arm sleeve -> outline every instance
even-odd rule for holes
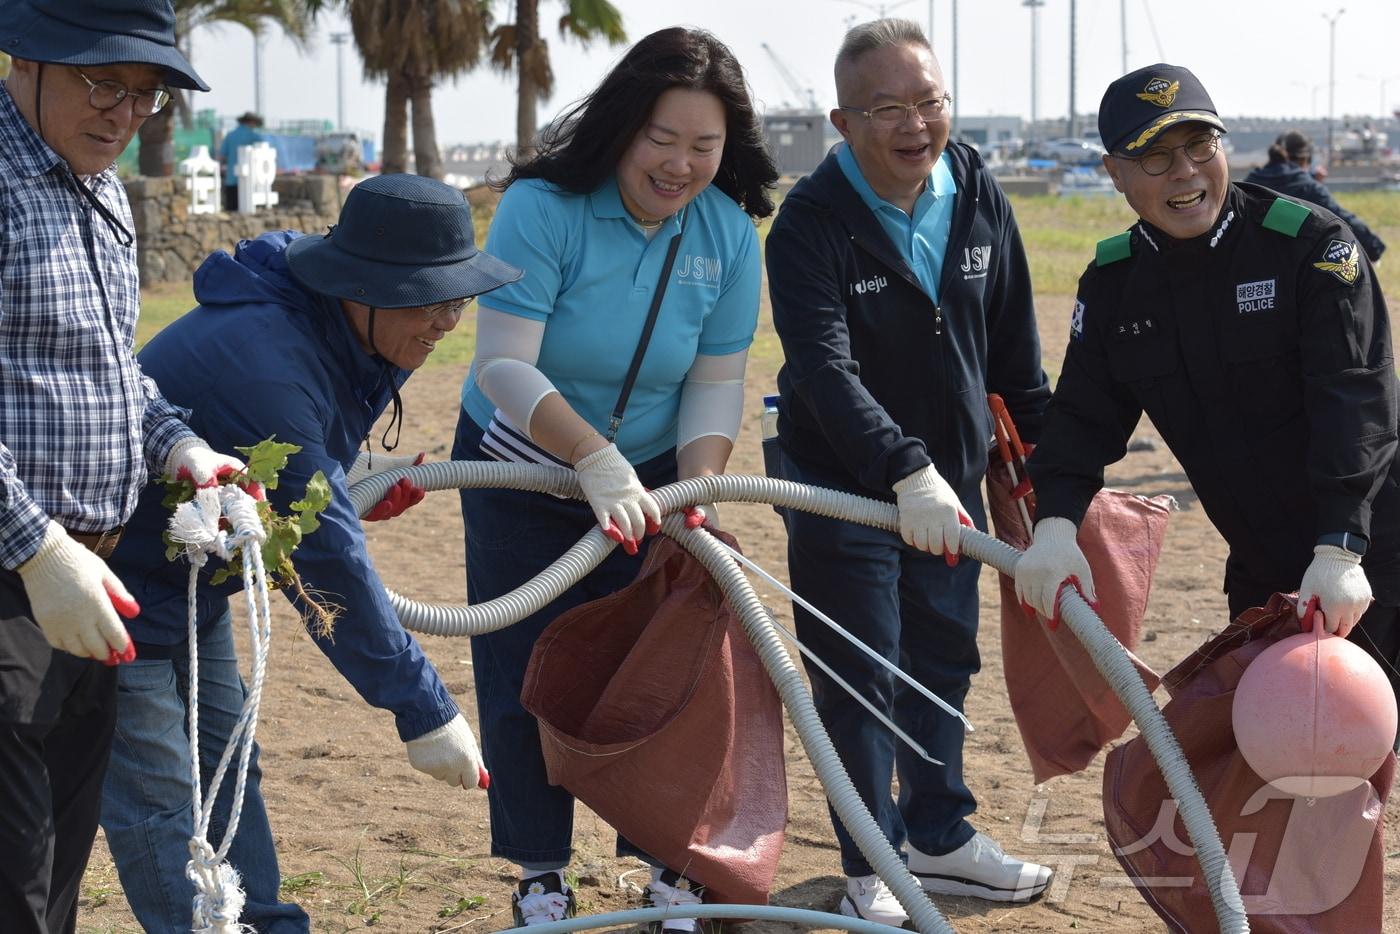
[[[189,413],[166,400],[154,381],[149,377],[143,375],[142,382],[146,403],[143,419],[143,454],[147,469],[151,475],[157,476],[163,473],[170,453],[176,444],[187,438],[192,438],[196,435],[185,423]]]
[[[1388,317],[1378,281],[1359,249],[1353,251],[1357,264],[1354,282],[1346,283],[1341,273],[1323,271],[1313,266],[1334,239],[1353,241],[1346,230],[1333,227],[1314,243],[1299,273],[1299,319],[1305,416],[1309,425],[1308,479],[1317,507],[1317,533],[1347,531],[1370,537],[1371,504],[1389,470],[1397,448],[1397,386]]]
[[[700,354],[688,372],[682,387],[679,405],[677,451],[698,438],[714,435],[725,437],[732,443],[736,441],[742,418],[747,349],[717,356]]]
[[[292,559],[305,587],[344,608],[331,638],[312,636],[318,647],[368,704],[393,713],[400,738],[407,741],[439,727],[455,717],[459,709],[417,642],[404,630],[392,608],[366,548],[363,529],[351,503],[342,465],[325,451],[325,419],[312,399],[303,392],[289,392],[286,382],[257,381],[242,388],[238,407],[228,406],[200,423],[227,425],[219,444],[208,438],[218,450],[232,450],[233,438],[265,438],[270,436],[302,446],[301,452],[292,455],[269,499],[282,515],[290,502],[303,497],[307,483],[318,469],[326,475],[332,490],[332,502],[320,518],[321,526],[302,541]]]
[[[534,409],[545,396],[557,390],[552,383],[536,366],[545,331],[545,321],[495,311],[484,307],[478,313],[476,354],[472,369],[473,377],[481,390],[509,421],[527,434]]]
[[[1092,498],[1103,487],[1105,466],[1121,459],[1141,415],[1141,407],[1111,375],[1101,322],[1107,309],[1097,306],[1091,268],[1081,279],[1062,371],[1046,413],[1044,430],[1027,466],[1037,498],[1037,518],[1063,517],[1079,525]],[[1076,331],[1074,319],[1081,323]]]
[[[1041,364],[1041,350],[1035,315],[1030,273],[1024,248],[1014,216],[1004,196],[997,188],[1003,219],[1001,248],[998,254],[1002,258],[988,298],[988,390],[1002,397],[1021,437],[1028,443],[1037,443],[1041,435],[1044,413],[1050,397],[1049,383]]]
[[[1349,226],[1369,259],[1374,262],[1380,258],[1386,248],[1384,242],[1358,217],[1341,206],[1326,186],[1319,182],[1312,181],[1310,194],[1307,199],[1325,208],[1338,216]]]
[[[802,216],[801,208],[792,204],[781,211],[766,241],[767,266],[774,324],[783,347],[786,365],[796,395],[810,411],[823,413],[820,422],[825,439],[846,470],[866,487],[890,489],[896,481],[932,463],[922,441],[905,435],[859,380],[859,365],[852,357],[845,305],[837,276],[843,264],[830,239],[812,234],[822,221]]]

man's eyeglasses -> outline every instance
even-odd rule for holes
[[[128,97],[132,97],[133,113],[139,117],[150,117],[162,110],[170,102],[171,94],[167,89],[161,88],[145,92],[133,91],[119,82],[108,79],[93,81],[79,69],[75,68],[76,73],[90,86],[89,103],[96,109],[102,111],[113,109]]]
[[[907,120],[910,112],[916,112],[923,122],[929,123],[941,117],[953,100],[949,93],[940,97],[927,99],[911,104],[897,104],[883,105],[868,111],[851,107],[838,107],[838,109],[860,114],[868,118],[875,127],[888,128],[900,126]]]
[[[1128,157],[1114,154],[1115,158],[1136,162],[1144,173],[1151,176],[1159,176],[1169,171],[1175,162],[1175,152],[1183,149],[1188,159],[1197,164],[1209,163],[1218,151],[1220,135],[1213,133],[1194,138],[1181,145],[1171,147],[1161,146],[1152,147],[1138,157]]]
[[[423,307],[423,314],[426,320],[431,321],[441,316],[461,314],[474,302],[476,296],[469,296],[463,299],[450,300]]]

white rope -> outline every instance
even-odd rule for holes
[[[192,930],[197,934],[242,934],[253,929],[238,922],[245,900],[238,872],[225,861],[238,828],[264,681],[271,630],[270,603],[261,546],[266,537],[253,499],[235,485],[198,489],[193,500],[180,505],[168,525],[172,540],[183,545],[191,565],[187,593],[189,665],[189,733],[194,834],[188,843],[191,856],[185,871],[195,888]],[[241,551],[243,584],[253,656],[251,686],[206,794],[201,783],[198,724],[198,640],[196,618],[196,596],[199,572],[212,554],[226,561]],[[231,814],[217,851],[207,839],[216,799],[235,751],[239,757]],[[231,531],[220,529],[221,518],[227,518]]]

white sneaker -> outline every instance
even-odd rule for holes
[[[512,896],[512,912],[515,926],[520,927],[554,922],[576,917],[576,900],[572,888],[563,881],[562,873],[557,871],[546,871],[521,880]]]
[[[868,876],[847,878],[847,893],[840,902],[839,910],[842,915],[902,928],[910,918],[884,881],[877,874]]]
[[[1001,902],[1025,902],[1040,897],[1053,879],[1053,870],[1049,867],[1027,862],[1005,854],[999,845],[985,834],[977,833],[963,846],[948,854],[937,856],[925,854],[908,845],[908,869],[921,883],[925,891],[932,894],[968,896]]]
[[[704,887],[677,873],[667,870],[654,873],[645,893],[654,907],[667,908],[702,904]],[[650,922],[648,929],[651,934],[661,934],[665,932],[694,932],[704,930],[705,926],[701,919],[691,918],[667,918],[660,921]]]

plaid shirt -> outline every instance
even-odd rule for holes
[[[192,433],[152,381],[142,375],[132,350],[140,300],[135,245],[123,246],[97,212],[74,190],[71,170],[21,116],[7,90],[0,88],[0,567],[12,569],[31,558],[43,540],[49,518],[76,532],[98,532],[126,522],[149,475],[160,471],[173,444]],[[90,190],[129,230],[134,226],[125,192],[112,167],[88,180]]]

